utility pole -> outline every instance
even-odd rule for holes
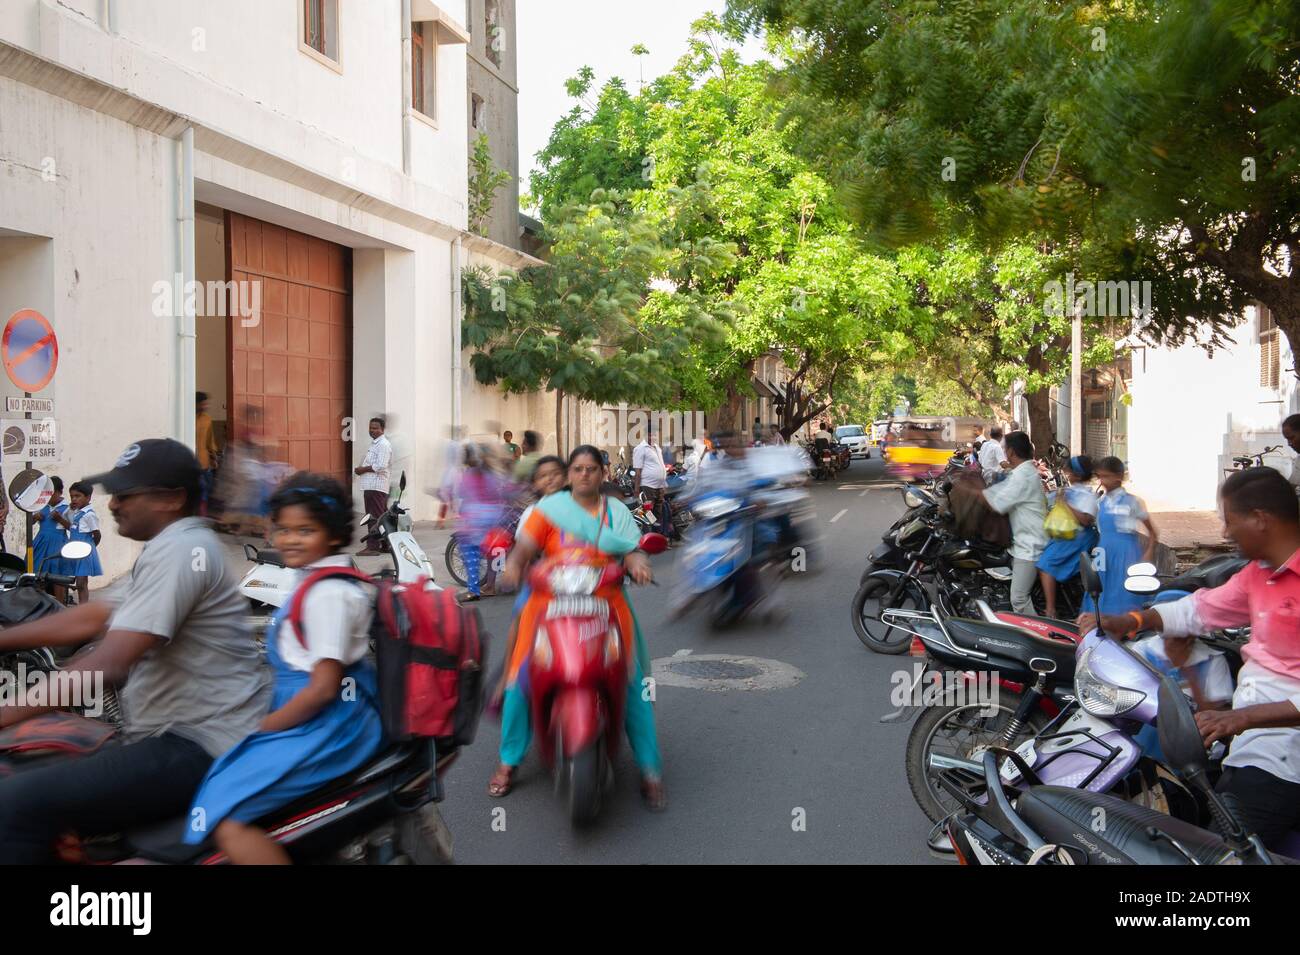
[[[1070,439],[1069,443],[1071,455],[1080,455],[1083,450],[1083,436],[1082,432],[1083,418],[1082,374],[1082,320],[1081,311],[1077,306],[1073,313],[1072,326],[1070,408]]]

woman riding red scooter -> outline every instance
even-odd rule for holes
[[[609,606],[606,622],[621,645],[619,655],[628,676],[625,700],[610,700],[610,716],[622,709],[627,735],[642,776],[642,793],[649,808],[662,809],[665,804],[661,765],[651,703],[642,689],[643,678],[650,675],[649,659],[635,616],[623,590],[618,564],[637,583],[650,583],[652,576],[646,556],[638,551],[641,531],[621,501],[612,501],[600,493],[603,469],[600,451],[586,444],[575,449],[569,457],[569,491],[553,494],[540,500],[519,530],[515,545],[499,577],[500,586],[513,589],[539,554],[547,568],[604,567],[588,596]],[[512,787],[513,774],[530,743],[534,718],[546,715],[539,705],[554,705],[529,696],[529,668],[534,654],[542,644],[538,639],[538,629],[557,609],[554,588],[534,586],[516,621],[507,652],[502,720],[502,762],[489,783],[489,794],[503,797]],[[547,641],[544,652],[552,653],[551,643]]]

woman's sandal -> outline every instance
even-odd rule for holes
[[[662,780],[657,778],[643,778],[641,785],[641,794],[647,809],[656,812],[663,811],[666,807],[666,794]]]
[[[489,781],[488,790],[489,797],[502,798],[512,790],[514,767],[499,766]]]

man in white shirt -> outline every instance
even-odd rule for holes
[[[834,436],[829,431],[825,420],[819,423],[819,429],[814,435],[814,444],[818,441],[825,440],[828,445],[834,443]]]
[[[983,490],[986,501],[997,512],[1008,516],[1013,537],[1009,550],[1013,560],[1011,600],[1013,612],[1032,615],[1035,611],[1031,596],[1034,583],[1037,577],[1036,562],[1047,544],[1047,537],[1043,527],[1047,515],[1046,500],[1040,475],[1034,460],[1034,448],[1027,434],[1013,431],[1005,437],[1007,458],[1011,469],[1007,479]],[[996,442],[999,436],[995,428],[985,447]]]
[[[355,469],[363,495],[366,513],[371,517],[370,532],[365,538],[363,547],[356,556],[376,556],[384,553],[376,546],[381,540],[378,530],[378,522],[388,508],[390,466],[392,458],[392,447],[385,434],[385,422],[381,417],[370,418],[369,431],[372,442],[361,465]]]
[[[1293,451],[1300,455],[1300,413],[1288,417],[1282,422],[1281,429],[1284,440]],[[1293,486],[1300,487],[1300,457],[1292,458],[1289,480]]]
[[[639,498],[643,488],[648,492],[648,497],[654,501],[655,505],[654,511],[658,519],[659,532],[670,537],[675,536],[671,519],[667,512],[668,506],[663,494],[667,483],[667,472],[662,450],[658,443],[652,427],[647,429],[646,438],[633,449],[632,464],[634,471],[634,494]]]
[[[1008,457],[1002,445],[1003,433],[1000,427],[996,426],[990,429],[988,437],[980,447],[978,454],[979,464],[986,484],[992,484],[1002,473],[1008,465]]]

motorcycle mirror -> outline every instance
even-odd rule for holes
[[[82,540],[66,542],[60,550],[60,556],[69,560],[79,560],[89,556],[94,548],[89,542]]]
[[[1158,695],[1159,717],[1157,721],[1158,737],[1161,749],[1168,763],[1184,776],[1195,777],[1208,770],[1208,756],[1187,697],[1167,676],[1162,675]]]
[[[1099,597],[1102,591],[1102,585],[1101,580],[1094,566],[1090,555],[1086,551],[1079,556],[1080,576],[1085,592],[1095,599]]]
[[[1161,586],[1159,579],[1150,575],[1139,575],[1128,577],[1125,582],[1125,590],[1131,593],[1140,594],[1149,594],[1157,592]]]
[[[1127,576],[1131,577],[1150,576],[1157,576],[1157,569],[1155,565],[1149,562],[1140,562],[1129,566],[1126,571]]]
[[[668,539],[663,535],[656,533],[647,533],[641,537],[638,545],[638,549],[648,554],[658,554],[667,549],[668,543]]]
[[[368,524],[372,517],[368,514],[363,517],[359,523],[359,526],[364,526]]]
[[[403,471],[400,476],[399,485],[399,492],[404,492],[407,485],[406,476],[405,472]]]
[[[9,496],[14,505],[26,513],[36,513],[46,506],[53,494],[53,485],[41,470],[32,469],[19,471],[12,480],[9,486]]]

